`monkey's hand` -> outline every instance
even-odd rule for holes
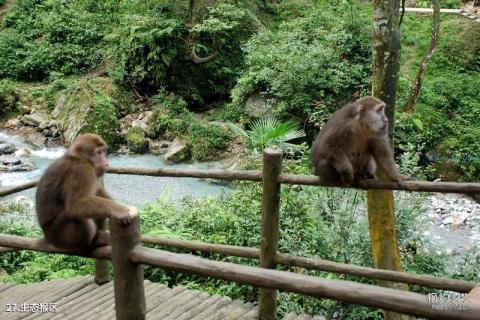
[[[138,209],[136,207],[132,206],[127,206],[127,208],[129,212],[130,217],[133,218],[138,216]]]
[[[122,210],[117,216],[117,218],[123,226],[127,225],[131,223],[134,217],[138,216],[138,211],[136,207],[130,206],[126,206],[124,210]]]

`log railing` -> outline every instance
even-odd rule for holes
[[[140,235],[138,218],[129,226],[123,227],[113,219],[110,223],[112,245],[94,250],[89,256],[98,260],[112,260],[114,269],[115,302],[117,319],[145,319],[145,296],[143,288],[143,274],[141,265],[145,264],[178,271],[227,280],[259,287],[259,319],[276,319],[276,290],[295,292],[321,298],[328,298],[350,303],[379,308],[434,319],[475,319],[480,313],[480,304],[472,303],[463,310],[434,308],[425,295],[342,280],[330,280],[283,271],[273,270],[277,264],[295,266],[317,270],[355,275],[374,279],[394,281],[459,292],[471,292],[477,283],[459,280],[370,268],[278,253],[280,185],[289,184],[320,185],[318,177],[286,175],[281,174],[281,152],[267,149],[264,154],[264,171],[218,170],[182,170],[166,168],[156,169],[134,168],[110,168],[108,173],[160,176],[209,178],[231,180],[263,181],[262,218],[262,231],[260,249],[154,237]],[[383,189],[461,193],[475,194],[480,193],[480,184],[413,181],[398,183],[372,180],[364,183],[361,189]],[[48,252],[81,255],[78,251],[57,248],[40,239],[32,239],[10,235],[0,234],[0,253],[23,249]],[[144,247],[141,242],[164,246],[261,260],[259,268],[203,259],[192,255],[180,254]],[[13,188],[0,190],[0,196],[31,188],[37,184],[33,181]],[[96,278],[99,282],[106,281],[105,264],[97,263]]]

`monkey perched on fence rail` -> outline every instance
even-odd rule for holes
[[[388,136],[388,120],[385,114],[386,103],[372,96],[366,96],[337,110],[323,127],[312,145],[312,159],[314,167],[314,173],[319,176],[322,183],[328,184],[350,186],[360,184],[362,180],[376,178],[377,164],[391,181],[399,182],[409,178],[400,175],[394,161],[392,148]]]
[[[94,134],[84,134],[77,137],[65,154],[49,166],[39,182],[36,195],[36,208],[38,220],[47,241],[56,246],[63,248],[73,248],[83,250],[90,250],[96,247],[110,244],[108,233],[98,229],[98,220],[115,216],[124,224],[129,224],[138,213],[136,207],[129,207],[118,204],[111,199],[100,183],[100,178],[109,166],[106,157],[107,146],[102,138]]]

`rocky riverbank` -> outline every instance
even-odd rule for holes
[[[429,236],[435,244],[445,248],[447,254],[454,255],[460,251],[480,248],[480,204],[468,197],[463,195],[434,193],[427,198],[425,207],[426,209],[426,218],[430,223],[429,229],[424,232],[424,236]]]

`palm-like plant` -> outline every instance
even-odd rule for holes
[[[298,129],[298,125],[295,121],[291,120],[283,122],[273,118],[261,118],[253,121],[250,126],[250,130],[245,131],[245,130],[230,122],[227,126],[236,134],[245,137],[248,141],[248,146],[255,151],[263,151],[268,146],[276,146],[282,149],[284,152],[291,153],[299,150],[299,146],[286,142],[288,141],[305,136],[305,131]]]

